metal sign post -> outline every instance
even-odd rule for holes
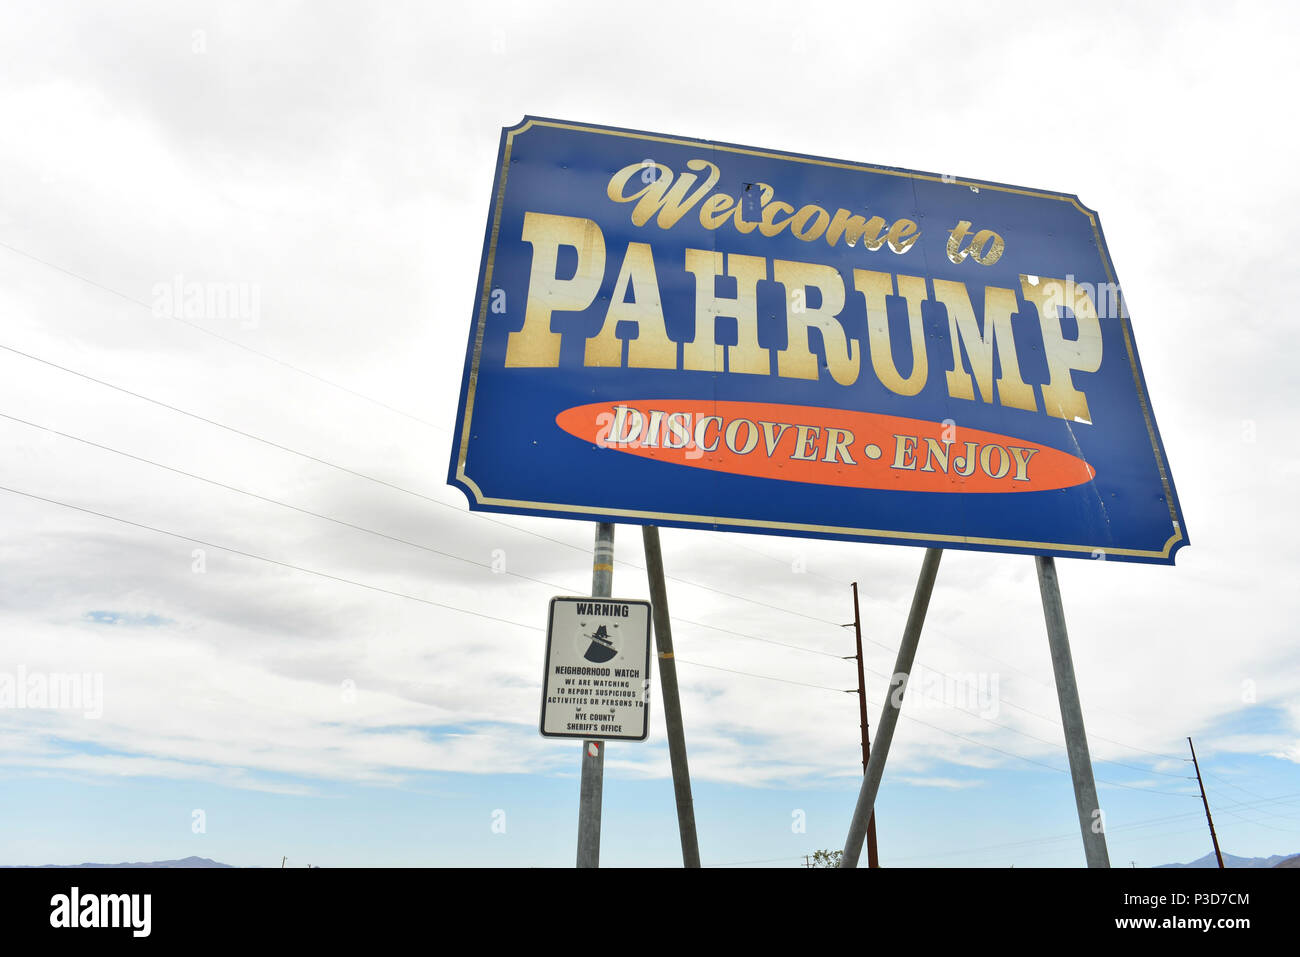
[[[1104,817],[1100,808],[1095,785],[1054,562],[1052,557],[1038,555],[1035,559],[1063,725],[1086,861],[1089,867],[1110,867],[1104,831]]]
[[[874,809],[874,803],[881,780],[928,607],[942,553],[941,549],[931,548],[926,550],[890,686],[878,728],[875,746],[872,750],[851,823],[841,861],[841,867],[856,868]]]
[[[584,740],[583,746],[581,773],[579,818],[576,867],[599,867],[604,753],[604,742],[597,740]],[[601,522],[596,525],[593,562],[592,597],[610,597],[612,588],[614,533],[614,524]]]
[[[664,570],[657,526],[647,525],[642,528],[654,623],[654,633],[659,662],[659,674],[662,693],[684,865],[688,868],[700,868],[700,861],[682,717],[677,682]]]

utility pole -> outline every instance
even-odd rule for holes
[[[936,548],[927,548],[896,660],[877,733],[877,750],[870,758],[846,839],[840,866],[844,868],[857,868],[870,819],[873,815],[875,801],[900,711],[904,692],[908,683],[943,550]]]
[[[858,582],[852,582],[856,654],[855,659],[857,664],[858,682],[857,692],[860,706],[860,726],[863,770],[865,775],[869,766],[870,750],[869,729],[865,688],[865,678],[858,591]],[[868,823],[867,838],[868,864],[869,868],[879,868],[876,838],[874,807]]]
[[[1209,806],[1202,780],[1191,737],[1189,735],[1188,740],[1201,794],[1218,865],[1221,870],[1225,867],[1215,831]]]

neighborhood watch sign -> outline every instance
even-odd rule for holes
[[[1070,195],[718,143],[534,118],[503,132],[448,478],[481,510],[815,537],[1168,563],[1188,540],[1119,288],[1095,214]]]

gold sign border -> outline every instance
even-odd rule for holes
[[[472,491],[477,504],[594,515],[772,529],[924,543],[957,543],[1087,553],[1145,558],[1169,558],[1172,549],[1183,540],[1168,476],[1134,349],[1129,316],[1120,296],[1120,320],[1131,371],[1175,532],[1160,551],[972,537],[735,518],[609,508],[590,508],[578,505],[489,498],[464,471],[503,205],[514,139],[536,126],[682,146],[698,146],[727,153],[935,182],[946,182],[940,176],[833,160],[759,150],[687,138],[666,136],[527,117],[520,125],[507,131],[498,179],[487,258],[458,448],[456,478]],[[1074,196],[952,178],[951,184],[1067,202],[1088,218],[1109,282],[1118,288],[1114,270],[1100,232],[1095,212],[1084,207]]]

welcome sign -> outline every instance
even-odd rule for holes
[[[503,133],[462,386],[448,481],[466,492],[471,509],[763,533],[1165,563],[1188,541],[1119,288],[1095,214],[1070,195],[740,146],[528,117]]]

